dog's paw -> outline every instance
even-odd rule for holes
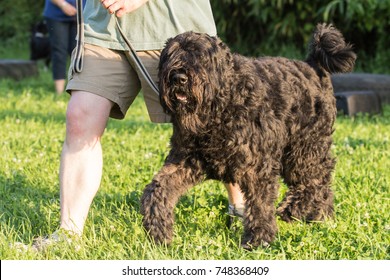
[[[274,239],[276,234],[276,230],[267,231],[263,230],[262,231],[256,232],[256,234],[251,233],[253,234],[248,235],[244,233],[241,244],[241,247],[246,250],[251,251],[259,247],[265,248],[270,246],[270,245]]]
[[[169,246],[172,242],[172,234],[159,230],[158,230],[155,228],[149,228],[148,230],[148,227],[144,225],[144,227],[146,231],[146,233],[150,240],[156,244],[160,245],[164,245]]]
[[[265,248],[266,248],[270,246],[270,243],[266,242],[267,241],[262,241],[254,243],[252,241],[248,241],[246,242],[242,242],[241,245],[242,248],[248,251],[252,251],[258,248],[258,247]]]
[[[320,221],[324,220],[328,217],[333,217],[333,207],[331,206],[321,208],[317,207],[300,207],[292,205],[285,205],[287,206],[282,206],[277,209],[276,213],[283,221],[288,222],[300,221],[307,222]]]
[[[291,208],[290,210],[289,207],[278,207],[276,211],[276,213],[283,221],[288,222],[292,222],[297,219],[295,218],[294,218],[291,212]]]

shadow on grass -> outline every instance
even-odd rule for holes
[[[14,230],[26,241],[35,236],[48,233],[51,226],[51,214],[56,215],[56,222],[58,219],[58,202],[59,195],[57,191],[52,191],[47,188],[35,187],[22,172],[14,171],[10,178],[0,174],[0,195],[2,199],[0,201],[0,223],[4,226]]]
[[[0,113],[0,119],[10,118],[13,119],[38,120],[37,121],[44,123],[52,122],[63,123],[65,124],[65,114],[57,113],[43,113],[27,112],[27,113],[20,110],[1,110]]]

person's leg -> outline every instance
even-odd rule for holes
[[[56,92],[59,94],[64,92],[65,83],[66,75],[66,70],[68,58],[68,47],[69,41],[68,24],[65,22],[58,21],[46,18],[49,32],[50,43],[51,47],[51,52],[52,74],[53,78]]]
[[[54,84],[56,93],[58,94],[62,94],[64,91],[66,80],[64,79],[54,79]]]
[[[66,89],[71,95],[66,115],[66,137],[62,152],[60,169],[61,209],[60,228],[78,233],[82,233],[91,203],[99,187],[102,174],[102,150],[100,140],[103,134],[109,117],[123,119],[127,111],[139,90],[140,84],[136,75],[129,64],[124,53],[92,45],[84,44],[84,66],[82,72],[76,73],[69,71],[69,81]]]
[[[103,97],[84,91],[72,91],[72,95],[68,105],[66,116],[66,137],[61,156],[60,173],[60,185],[61,195],[60,199],[61,209],[61,215],[60,228],[79,234],[82,233],[91,203],[99,187],[102,173],[102,152],[100,140],[104,132],[113,103]]]
[[[234,222],[237,218],[241,220],[244,216],[245,210],[245,199],[242,193],[238,184],[228,183],[230,184],[225,184],[225,187],[228,193],[228,198],[229,202],[228,209],[227,228],[231,228]]]
[[[61,58],[57,57],[56,60],[56,64],[55,69],[53,63],[53,76],[56,93],[60,94],[64,92],[66,81],[66,76],[65,74],[68,57],[70,57],[72,52],[76,45],[77,26],[77,22],[62,22],[61,25],[57,24],[57,34],[61,30],[66,33],[62,34],[63,38],[63,42],[57,46],[57,48],[61,47],[61,51],[55,50],[58,54],[58,56],[61,55]],[[64,52],[66,47],[66,53]]]
[[[234,184],[230,183],[229,184],[225,184],[225,187],[228,193],[229,206],[233,207],[236,209],[244,209],[245,207],[245,200],[243,195],[238,184]]]
[[[60,229],[46,237],[37,238],[33,244],[33,248],[40,251],[57,242],[61,241],[72,242],[72,233],[81,234],[93,199],[99,187],[102,174],[102,150],[100,140],[103,134],[109,117],[123,119],[127,111],[140,89],[140,82],[128,62],[124,53],[92,45],[84,44],[84,64],[83,71],[76,73],[69,70],[69,80],[66,91],[71,94],[66,115],[66,137],[61,155],[60,174],[60,204],[61,208]],[[113,71],[116,75],[110,75]]]
[[[73,50],[76,46],[77,40],[76,42],[77,30],[77,22],[69,22],[68,25],[68,32],[69,34],[68,39],[69,37],[68,44],[68,55],[71,56]]]

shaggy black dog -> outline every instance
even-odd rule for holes
[[[277,209],[277,213],[285,222],[297,219],[308,221],[321,220],[333,214],[333,195],[330,187],[335,161],[331,154],[333,125],[336,117],[336,108],[330,74],[348,72],[353,69],[356,57],[350,44],[346,44],[341,33],[331,25],[319,24],[313,35],[307,59],[303,61],[292,60],[280,57],[249,58],[231,53],[229,49],[219,38],[197,33],[188,32],[169,39],[161,55],[159,67],[159,84],[161,105],[172,116],[173,130],[170,152],[163,167],[143,192],[141,210],[144,226],[155,241],[169,243],[172,238],[175,205],[180,197],[191,187],[205,179],[216,179],[226,183],[238,183],[246,199],[242,246],[248,249],[273,241],[277,230],[275,215],[275,203],[281,176],[290,189]]]

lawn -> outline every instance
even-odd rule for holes
[[[57,229],[59,217],[59,194],[58,177],[59,159],[65,131],[65,117],[68,95],[56,96],[52,90],[50,73],[40,68],[40,77],[16,81],[0,79],[0,259],[91,259],[95,260],[118,259],[146,260],[153,259],[210,260],[251,259],[288,260],[368,259],[372,260],[389,259],[390,205],[389,201],[390,169],[390,106],[385,106],[383,114],[379,116],[338,117],[335,128],[333,152],[337,159],[333,185],[335,196],[335,218],[322,222],[308,224],[299,222],[288,224],[278,219],[279,232],[275,241],[268,247],[248,252],[239,247],[243,226],[238,222],[230,229],[226,228],[227,194],[222,184],[215,181],[207,181],[190,190],[180,201],[175,209],[176,217],[174,243],[168,247],[155,245],[147,238],[143,229],[139,209],[139,201],[142,191],[162,165],[168,149],[171,126],[167,124],[152,124],[148,119],[142,96],[138,98],[123,121],[110,120],[102,142],[105,166],[101,187],[93,203],[83,236],[76,246],[61,244],[41,253],[28,249],[35,237],[51,233]],[[28,244],[27,249],[18,247],[17,243]],[[282,185],[281,194],[286,189]]]

